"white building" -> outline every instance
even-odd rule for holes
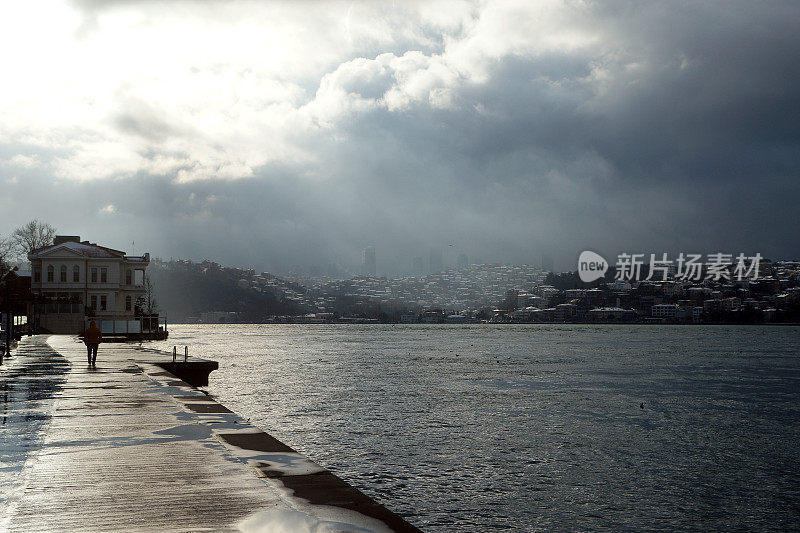
[[[677,314],[678,308],[677,304],[657,304],[652,306],[651,311],[652,316],[658,318],[675,318]]]
[[[632,320],[635,318],[635,314],[633,310],[628,310],[618,307],[601,307],[592,309],[587,312],[587,318],[592,321],[599,322]]]
[[[128,256],[123,252],[80,240],[79,236],[57,236],[52,245],[35,250],[28,254],[32,272],[31,290],[37,303],[34,314],[40,330],[55,333],[77,333],[83,330],[85,315],[107,320],[124,320],[135,317],[137,300],[145,296],[145,272],[150,260],[149,253],[142,256]]]

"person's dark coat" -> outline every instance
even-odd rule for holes
[[[101,330],[97,327],[95,321],[91,321],[89,326],[84,333],[84,341],[85,345],[98,344],[102,341],[102,334]]]

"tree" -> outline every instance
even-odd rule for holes
[[[136,308],[137,312],[146,315],[152,315],[158,313],[158,304],[154,294],[154,286],[149,275],[145,275],[144,282],[145,294],[137,298],[136,303]]]
[[[13,240],[9,238],[0,238],[0,276],[2,276],[12,268],[12,263],[15,259],[14,246]]]
[[[25,256],[33,250],[52,244],[57,231],[55,227],[47,223],[35,219],[18,228],[12,233],[11,238],[16,252],[20,255]]]

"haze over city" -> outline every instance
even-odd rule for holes
[[[0,47],[4,50],[0,89],[0,222],[10,229],[36,217],[70,233],[130,252],[149,251],[154,257],[200,259],[282,273],[298,268],[325,273],[358,268],[363,248],[374,245],[379,276],[412,273],[414,257],[428,258],[431,249],[443,251],[445,263],[455,264],[459,255],[490,262],[538,264],[543,253],[555,259],[556,269],[573,269],[578,252],[588,248],[611,258],[618,252],[726,252],[789,259],[800,256],[796,217],[798,185],[799,4],[792,2],[705,2],[679,6],[665,2],[202,2],[86,1],[5,4],[0,10]]]

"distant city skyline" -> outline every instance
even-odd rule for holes
[[[52,224],[63,234],[77,234],[122,250],[148,250],[155,257],[214,261],[271,272],[358,273],[365,247],[375,247],[375,275],[400,275],[458,266],[461,254],[471,263],[551,264],[554,270],[573,269],[579,253],[589,249],[609,259],[624,251],[760,254],[773,259],[800,259],[796,214],[800,193],[800,128],[793,112],[800,102],[800,38],[796,30],[800,7],[797,2],[527,2],[446,1],[385,3],[190,1],[182,2],[57,0],[4,3],[0,9],[0,44],[5,52],[0,98],[0,222],[3,236],[35,217]]]

